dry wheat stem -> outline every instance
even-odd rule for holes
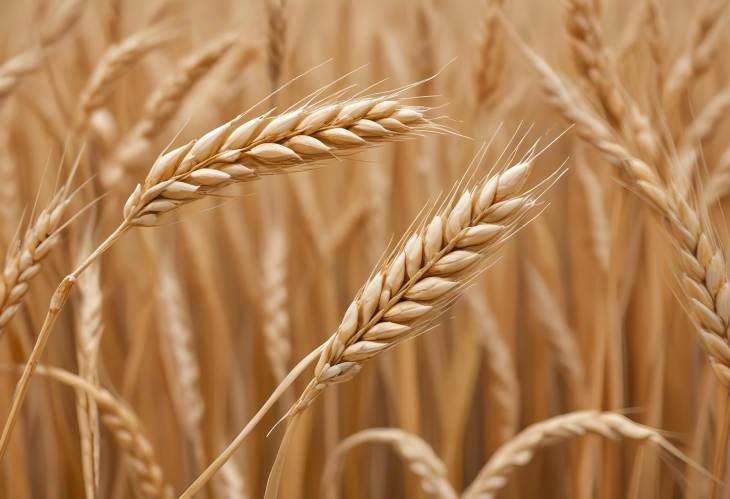
[[[341,324],[328,341],[315,369],[313,378],[288,415],[292,416],[308,407],[329,385],[349,381],[358,373],[366,361],[429,328],[438,313],[459,295],[467,281],[488,262],[488,258],[526,221],[526,215],[535,204],[535,198],[529,193],[521,195],[520,191],[532,165],[532,156],[494,175],[484,178],[472,188],[466,188],[447,199],[440,213],[421,226],[402,243],[385,263],[377,268],[347,310]]]
[[[86,394],[94,400],[102,413],[101,419],[108,428],[127,459],[131,474],[136,478],[138,486],[144,497],[152,499],[169,499],[173,497],[172,488],[165,483],[162,470],[155,458],[152,446],[142,430],[142,425],[134,411],[127,406],[108,391],[93,384],[76,375],[62,369],[46,366],[37,366],[37,373],[58,381]]]
[[[533,424],[502,446],[495,452],[463,495],[462,499],[490,499],[495,497],[498,491],[506,485],[510,474],[520,467],[527,465],[532,459],[537,450],[576,437],[580,437],[591,433],[613,440],[625,439],[651,442],[669,454],[685,462],[690,462],[683,453],[667,441],[656,429],[635,423],[619,413],[589,410],[566,414]]]
[[[431,496],[438,499],[456,499],[458,496],[448,480],[445,466],[441,459],[436,455],[430,445],[417,436],[396,428],[373,428],[361,431],[348,437],[338,444],[337,448],[328,457],[322,477],[322,484],[321,489],[326,497],[331,499],[336,498],[344,461],[347,455],[354,447],[371,442],[390,444],[407,464],[409,469],[418,477],[422,490]]]
[[[97,368],[100,344],[104,329],[102,313],[102,297],[99,262],[97,260],[79,280],[79,294],[80,300],[78,308],[76,332],[76,352],[79,376],[92,385],[98,385],[98,375]],[[81,443],[82,463],[87,499],[95,498],[99,487],[100,435],[98,410],[95,400],[85,392],[79,390],[76,400],[76,409]],[[83,256],[93,249],[93,241],[92,237],[94,224],[92,223],[84,233],[80,251]]]
[[[520,422],[520,395],[521,389],[513,355],[507,343],[500,332],[498,323],[484,293],[477,289],[469,292],[466,296],[469,307],[473,310],[472,316],[477,325],[479,336],[479,341],[485,352],[485,362],[490,375],[490,382],[488,387],[497,406],[495,418],[497,423],[497,433],[500,443],[509,439],[517,432]]]

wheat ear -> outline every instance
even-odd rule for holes
[[[49,202],[35,218],[25,231],[21,239],[13,242],[5,259],[2,276],[0,280],[0,336],[3,329],[16,313],[20,307],[29,289],[31,280],[40,272],[43,261],[58,244],[61,232],[67,221],[67,212],[75,193],[70,187],[78,164],[73,169],[65,184],[58,189]]]
[[[325,388],[333,384],[349,381],[358,373],[364,363],[382,352],[427,329],[439,312],[459,295],[467,281],[488,262],[488,258],[525,222],[525,216],[536,202],[530,193],[522,195],[521,188],[533,165],[530,158],[490,177],[486,177],[472,188],[467,188],[449,198],[440,213],[420,227],[401,244],[384,265],[378,267],[347,310],[341,324],[328,341],[315,369],[314,376],[289,415],[293,415],[309,406]]]
[[[60,382],[85,393],[93,398],[102,414],[101,419],[108,428],[127,459],[131,473],[135,478],[140,491],[145,498],[156,499],[169,499],[173,497],[172,488],[165,483],[162,470],[155,458],[152,446],[142,430],[142,425],[134,411],[127,406],[108,391],[90,383],[78,376],[59,368],[44,366],[37,366],[38,373]]]
[[[143,113],[139,120],[123,137],[113,149],[109,163],[102,172],[102,180],[105,185],[113,185],[123,176],[126,170],[143,164],[144,158],[150,147],[150,142],[164,127],[178,111],[183,100],[200,80],[231,50],[237,39],[237,34],[227,33],[215,39],[184,58],[173,73],[163,80],[145,101]]]
[[[321,489],[324,493],[324,497],[331,499],[338,497],[337,492],[343,465],[347,454],[355,447],[367,443],[385,443],[391,445],[405,462],[413,473],[418,476],[422,490],[436,499],[454,499],[458,497],[447,477],[446,467],[442,461],[434,452],[430,445],[419,437],[399,429],[391,428],[374,428],[361,431],[348,437],[338,444],[337,448],[328,456],[322,478],[322,484]]]
[[[698,211],[678,193],[686,191],[686,186],[666,187],[661,181],[653,167],[634,155],[614,138],[608,125],[592,114],[547,63],[529,49],[522,46],[542,76],[544,85],[551,99],[566,116],[577,123],[579,133],[590,143],[596,147],[613,163],[619,167],[629,185],[646,202],[659,213],[679,251],[680,261],[680,270],[677,274],[684,294],[688,301],[690,314],[697,325],[697,332],[715,373],[723,386],[730,389],[730,346],[728,342],[727,331],[730,324],[730,286],[727,269],[722,250],[717,244],[711,224]]]
[[[728,2],[722,0],[709,0],[704,3],[691,28],[691,38],[689,44],[673,66],[668,72],[663,89],[663,99],[667,106],[674,106],[677,100],[688,88],[693,79],[697,78],[709,69],[715,56],[719,49],[723,31],[722,26],[725,21],[723,17]]]
[[[399,140],[426,131],[435,130],[436,126],[426,118],[426,108],[404,104],[394,93],[314,106],[304,106],[277,116],[261,116],[251,119],[239,116],[211,131],[202,137],[164,154],[155,162],[143,184],[139,184],[125,205],[124,214],[130,225],[156,225],[159,216],[189,202],[199,199],[233,183],[256,180],[264,175],[302,168],[307,164],[387,141]]]
[[[80,113],[77,119],[77,129],[83,128],[94,111],[100,107],[109,96],[116,81],[125,74],[146,54],[169,40],[170,34],[158,27],[153,27],[133,34],[122,41],[108,48],[97,64],[79,98],[79,109]]]
[[[499,19],[499,14],[504,2],[503,0],[490,0],[487,5],[487,11],[483,22],[484,30],[477,49],[478,60],[474,74],[475,92],[474,96],[477,107],[481,107],[491,103],[498,89],[503,76],[504,66],[504,59],[503,36],[500,30]]]
[[[512,439],[497,449],[472,483],[462,495],[462,499],[487,499],[494,498],[497,492],[506,485],[510,474],[517,468],[522,467],[529,463],[537,450],[576,437],[581,437],[590,433],[614,440],[624,439],[650,442],[675,457],[685,462],[690,461],[683,453],[667,441],[656,429],[635,423],[619,413],[594,411],[590,410],[571,413],[551,418],[534,424],[528,427]]]
[[[172,255],[165,258],[160,258],[157,263],[158,273],[157,301],[159,305],[159,321],[161,350],[163,354],[164,371],[169,384],[176,415],[185,435],[192,447],[195,461],[202,464],[204,460],[203,438],[201,428],[205,407],[200,387],[200,370],[195,352],[194,337],[186,300],[181,289],[179,280],[174,269]]]
[[[48,21],[40,29],[40,46],[21,53],[4,62],[0,67],[0,99],[5,98],[13,92],[22,78],[27,75],[38,71],[41,67],[43,52],[46,48],[58,41],[75,25],[82,15],[86,0],[66,0]]]

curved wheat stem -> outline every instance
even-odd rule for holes
[[[101,287],[99,262],[95,262],[79,280],[80,298],[77,317],[76,338],[76,352],[79,376],[90,384],[98,386],[98,360],[100,344],[104,329],[102,310],[103,297]],[[85,480],[86,493],[88,498],[96,497],[99,486],[100,436],[98,408],[94,398],[81,390],[76,397],[76,409],[81,442],[82,458],[82,468]],[[90,224],[84,235],[80,250],[81,254],[85,255],[93,249],[92,240],[93,224]]]
[[[364,444],[373,442],[390,444],[407,464],[410,470],[418,476],[422,490],[436,499],[454,499],[458,497],[447,477],[446,467],[442,461],[434,452],[430,445],[419,437],[399,429],[391,428],[374,428],[361,431],[348,437],[339,443],[335,450],[328,456],[322,478],[322,490],[327,498],[336,498],[342,467],[347,454],[355,447]]]
[[[656,429],[635,423],[622,415],[611,412],[601,412],[592,410],[571,413],[551,418],[534,424],[528,427],[515,437],[503,445],[494,453],[475,479],[462,496],[463,499],[490,499],[496,497],[496,493],[506,485],[510,474],[517,468],[524,466],[530,462],[537,450],[573,438],[591,433],[613,440],[627,439],[650,442],[682,461],[689,462],[682,452],[667,441]]]

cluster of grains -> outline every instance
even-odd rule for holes
[[[392,96],[362,98],[320,106],[300,108],[277,116],[261,116],[251,119],[240,116],[218,127],[200,138],[164,154],[157,159],[144,182],[137,187],[126,203],[124,211],[125,219],[132,225],[150,226],[156,224],[159,216],[189,202],[199,199],[232,183],[250,181],[268,173],[276,173],[382,142],[401,139],[419,132],[432,130],[434,126],[426,117],[424,108],[404,104]]]
[[[363,363],[408,338],[425,330],[441,309],[454,299],[470,278],[488,261],[488,257],[516,230],[520,227],[525,215],[536,202],[530,194],[521,195],[521,189],[531,169],[531,160],[526,160],[482,181],[473,189],[465,189],[458,197],[454,195],[441,213],[435,216],[406,240],[381,268],[377,269],[347,310],[339,328],[328,341],[315,369],[314,377],[291,412],[293,414],[309,406],[324,389],[332,384],[348,381],[358,373]]]
[[[60,237],[60,232],[65,222],[65,217],[74,194],[69,191],[69,185],[65,185],[56,193],[48,204],[39,214],[31,225],[27,228],[23,237],[13,245],[5,261],[0,282],[0,333],[10,320],[16,313],[28,291],[32,279],[41,269],[42,262],[53,248],[58,244]]]

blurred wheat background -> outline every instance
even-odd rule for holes
[[[726,0],[663,0],[486,0],[322,1],[308,0],[33,0],[0,2],[0,243],[4,256],[0,293],[0,421],[3,425],[0,498],[125,498],[129,497],[290,498],[728,498],[726,459],[730,421],[730,286],[724,256],[729,237],[724,209],[730,188],[728,41]],[[475,239],[501,229],[499,243],[453,254],[476,271],[426,279],[394,313],[385,302],[413,272],[413,241],[397,246],[447,199],[436,249],[468,232]],[[327,340],[319,365],[306,368],[229,456],[210,467],[297,363]],[[43,324],[57,285],[80,264],[57,322]],[[318,101],[335,104],[341,123],[303,131],[302,116],[316,122]],[[124,221],[125,233],[87,266],[81,263]],[[265,115],[257,129],[266,138],[242,146],[246,120]],[[415,265],[428,258],[430,233],[424,226]],[[285,414],[297,421],[280,450],[286,424],[266,433]],[[169,164],[157,156],[199,138]],[[476,211],[492,185],[488,226]],[[393,322],[373,328],[366,324],[375,309]],[[347,335],[351,309],[358,335]],[[414,337],[399,336],[398,318]],[[415,83],[400,93],[368,97]],[[492,184],[475,182],[491,170]]]

